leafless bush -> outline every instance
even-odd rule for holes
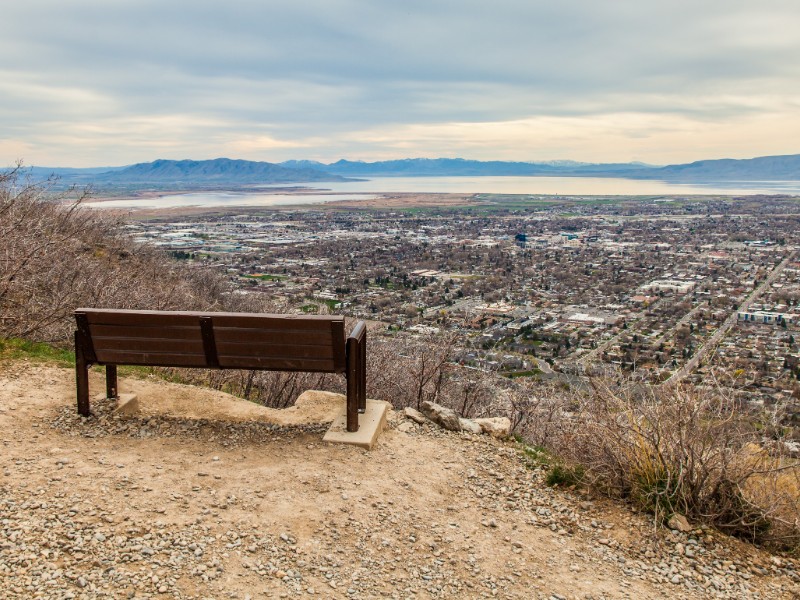
[[[661,519],[677,512],[754,541],[795,544],[800,540],[800,500],[798,481],[800,465],[771,457],[760,448],[752,419],[714,385],[704,389],[675,387],[658,389],[640,384],[625,386],[601,382],[595,384],[593,393],[573,395],[567,402],[574,410],[556,412],[545,445],[564,461],[583,467],[585,483],[609,495],[629,498]]]
[[[565,393],[564,388],[555,383],[543,383],[527,378],[514,381],[514,386],[509,389],[506,395],[507,401],[506,413],[512,422],[512,432],[533,445],[545,448],[552,448],[555,444],[555,440],[561,439],[572,427],[570,417],[571,395]]]
[[[506,414],[506,408],[504,382],[494,373],[489,373],[471,368],[452,366],[452,373],[445,391],[444,403],[466,418],[476,418]]]
[[[390,338],[370,336],[367,357],[368,366],[367,393],[368,397],[384,399],[391,402],[396,407],[412,406],[418,408],[424,400],[436,402],[442,398],[442,392],[448,381],[451,371],[450,361],[456,337],[449,333],[426,337],[398,336]]]
[[[55,193],[54,182],[33,183],[22,178],[18,168],[0,175],[0,337],[19,337],[68,345],[73,331],[72,311],[79,306],[156,309],[260,310],[259,298],[234,294],[230,283],[221,275],[208,269],[187,267],[171,260],[157,248],[135,242],[121,231],[117,220],[103,212],[90,210],[81,205],[87,193],[78,189]]]
[[[170,378],[185,383],[200,385],[225,392],[270,408],[285,408],[293,405],[299,395],[306,390],[320,390],[344,393],[346,380],[340,375],[321,373],[282,372],[236,370],[174,369],[166,368],[161,370]]]

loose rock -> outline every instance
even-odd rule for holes
[[[453,410],[438,404],[428,401],[426,401],[421,404],[422,413],[431,420],[443,428],[452,431],[461,431],[460,417]]]

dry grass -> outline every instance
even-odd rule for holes
[[[772,456],[761,448],[758,431],[750,414],[715,387],[658,389],[638,384],[623,386],[595,381],[593,393],[561,398],[548,420],[540,429],[547,432],[545,446],[569,465],[579,466],[583,471],[583,483],[610,496],[627,498],[662,521],[677,512],[699,522],[712,524],[721,530],[754,542],[786,547],[796,546],[800,541],[799,485],[800,467],[797,462]],[[541,409],[531,418],[535,422],[543,414]]]
[[[258,301],[230,293],[233,287],[222,275],[202,268],[191,268],[171,260],[155,247],[135,242],[121,230],[119,222],[100,211],[94,211],[81,207],[86,194],[79,190],[54,193],[54,182],[32,183],[22,179],[20,169],[0,174],[0,337],[29,339],[70,346],[74,324],[71,312],[79,306],[188,310],[195,309],[261,309],[249,303]]]

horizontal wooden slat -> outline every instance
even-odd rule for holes
[[[203,354],[203,345],[201,340],[170,339],[154,338],[133,338],[103,337],[93,336],[95,352],[101,352],[105,350],[129,351],[141,353],[155,353],[194,354]]]
[[[272,370],[304,371],[311,372],[338,372],[334,364],[333,360],[327,359],[317,360],[305,358],[272,358],[243,356],[231,356],[219,355],[220,368],[236,368],[249,369]]]
[[[217,341],[217,352],[219,356],[245,356],[273,358],[279,357],[296,358],[332,359],[334,355],[333,348],[329,345],[314,345],[255,343],[238,343]]]
[[[272,329],[256,329],[230,328],[215,326],[214,333],[217,343],[240,341],[244,343],[253,343],[266,342],[278,344],[330,345],[332,344],[331,331],[321,332],[296,330],[292,331],[284,331]]]
[[[90,329],[93,339],[100,337],[135,338],[144,339],[168,339],[201,340],[200,324],[196,323],[188,326],[165,326],[161,325],[147,326],[142,326],[98,324],[91,325]]]
[[[150,314],[142,314],[142,312],[126,311],[121,311],[117,313],[109,312],[86,312],[90,325],[97,325],[104,324],[151,327],[160,326],[192,326],[199,324],[199,316],[184,313],[166,312],[154,312]]]
[[[163,316],[167,315],[193,317],[208,316],[218,318],[254,318],[258,319],[271,318],[285,320],[296,320],[305,322],[316,321],[322,322],[343,321],[345,317],[332,315],[303,315],[256,313],[185,311],[132,310],[120,309],[78,308],[74,313],[83,313],[89,315],[108,315],[112,319],[119,315]]]
[[[204,354],[184,354],[149,352],[138,352],[111,350],[97,351],[97,359],[100,364],[138,365],[161,366],[179,366],[203,368],[207,366],[206,359]]]
[[[209,366],[201,331],[201,318],[209,319],[213,326],[212,351],[215,346],[220,368],[232,368],[324,372],[345,372],[344,318],[336,316],[274,315],[243,313],[128,311],[105,309],[78,309],[77,313],[85,313],[100,364],[120,364],[199,367]]]
[[[335,370],[338,372],[345,372],[346,368],[346,357],[345,334],[345,323],[343,318],[341,321],[336,321],[331,323],[331,331],[333,342],[334,358]]]
[[[343,317],[318,317],[314,319],[305,317],[286,315],[277,316],[265,315],[211,314],[215,329],[222,328],[266,329],[276,331],[313,331],[330,332],[331,322],[343,321]]]

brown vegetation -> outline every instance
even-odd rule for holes
[[[19,169],[0,175],[0,239],[4,240],[0,259],[0,336],[29,338],[63,344],[69,341],[73,329],[71,313],[78,306],[161,309],[222,308],[230,304],[227,284],[223,279],[206,270],[182,268],[153,247],[136,243],[123,233],[118,222],[102,213],[84,208],[80,205],[86,194],[77,190],[53,193],[54,181],[35,183],[22,180]]]
[[[721,530],[755,542],[794,547],[800,540],[800,464],[785,457],[771,455],[760,448],[761,434],[752,415],[714,386],[657,388],[653,386],[612,384],[604,380],[594,380],[592,393],[555,393],[532,406],[534,414],[526,416],[525,436],[534,443],[544,446],[576,471],[582,483],[611,496],[629,499],[641,508],[655,514],[658,521],[664,521],[675,513],[685,514],[695,521],[713,524]]]

